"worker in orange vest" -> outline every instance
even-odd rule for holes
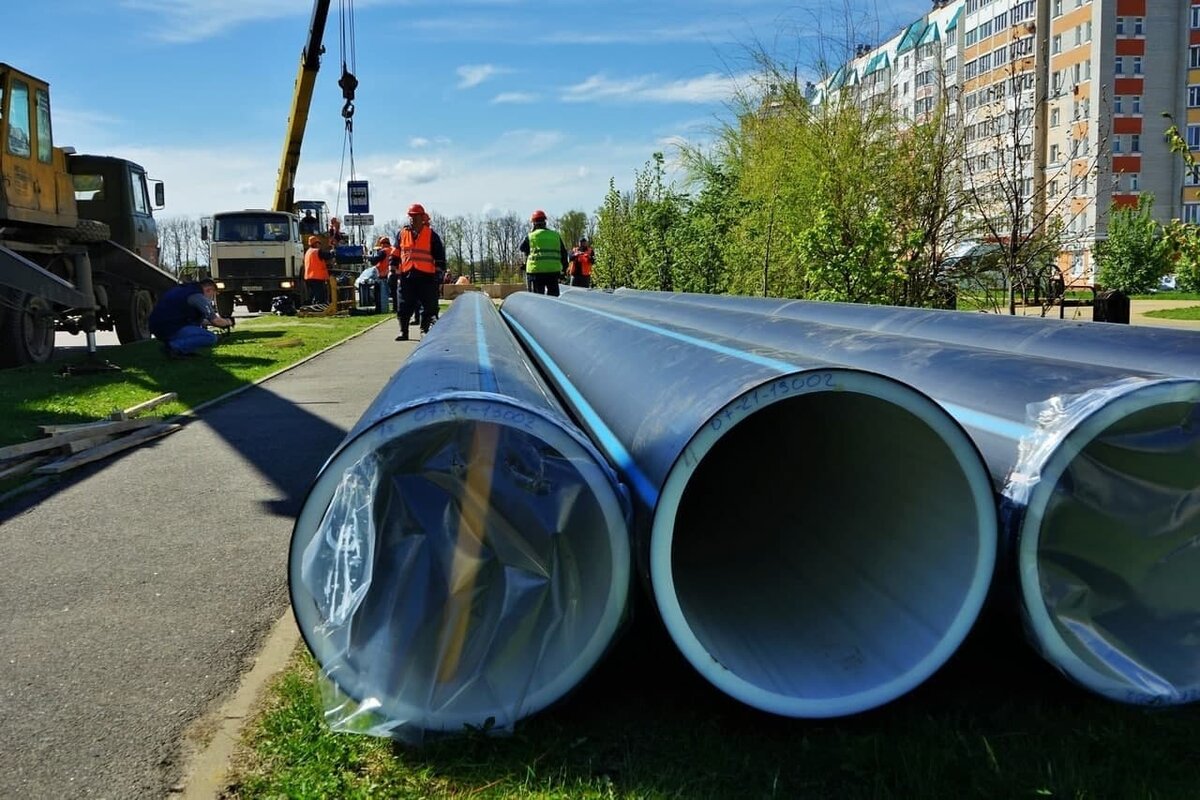
[[[307,290],[309,304],[327,304],[329,300],[328,290],[329,270],[329,264],[333,259],[332,251],[320,249],[321,239],[316,236],[310,236],[308,240],[308,247],[304,255],[304,279]]]
[[[409,224],[401,229],[397,237],[397,255],[392,259],[399,268],[399,291],[400,299],[398,313],[401,332],[395,341],[405,341],[409,339],[410,317],[417,308],[421,308],[420,325],[422,333],[427,333],[438,309],[439,275],[444,273],[447,267],[444,245],[440,237],[429,225],[429,217],[420,203],[414,203],[408,208]]]
[[[569,265],[567,271],[570,278],[570,286],[586,288],[591,287],[591,275],[594,262],[594,251],[586,237],[580,237],[578,246],[573,249],[569,257]]]

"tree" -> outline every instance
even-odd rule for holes
[[[1157,286],[1160,278],[1168,271],[1171,263],[1171,241],[1164,236],[1162,226],[1152,217],[1153,196],[1147,193],[1140,196],[1136,207],[1125,206],[1115,209],[1109,218],[1107,239],[1096,244],[1095,252],[1099,283],[1106,288],[1132,294],[1145,292]]]
[[[557,229],[568,249],[578,243],[579,239],[585,235],[588,227],[588,216],[583,211],[571,210],[559,217]]]
[[[1170,245],[1170,257],[1174,263],[1177,289],[1188,292],[1200,292],[1200,225],[1175,219],[1166,226],[1164,234]],[[1170,114],[1164,113],[1163,116],[1171,122],[1165,134],[1170,151],[1180,155],[1189,174],[1194,177],[1200,177],[1200,168],[1190,147],[1174,123]]]

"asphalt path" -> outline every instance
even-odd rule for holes
[[[293,518],[316,471],[415,345],[394,342],[395,327],[386,323],[302,365],[204,411],[180,431],[0,509],[0,798],[163,798],[181,776],[183,731],[235,689],[272,625],[287,610],[286,559]]]

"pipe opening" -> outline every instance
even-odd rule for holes
[[[574,438],[543,418],[505,404],[478,402],[438,404],[443,410],[411,409],[368,429],[325,468],[298,524],[291,565],[293,605],[310,650],[342,691],[396,725],[451,731],[492,720],[503,728],[559,699],[590,671],[614,635],[624,610],[629,578],[629,552],[623,511],[606,473]],[[352,561],[357,553],[363,562],[356,581]]]
[[[787,398],[751,414],[710,444],[679,495],[670,534],[671,587],[679,614],[663,613],[670,630],[691,643],[689,658],[721,689],[764,710],[795,716],[834,716],[863,710],[891,700],[922,682],[956,649],[978,613],[994,567],[995,516],[990,483],[976,451],[961,430],[927,399],[883,380],[860,376],[864,391],[826,391]]]
[[[1120,701],[1145,704],[1174,704],[1200,700],[1200,486],[1200,390],[1193,384],[1164,384],[1126,396],[1079,426],[1045,467],[1041,486],[1031,497],[1021,533],[1020,558],[1022,588],[1037,640],[1050,660],[1088,688]]]

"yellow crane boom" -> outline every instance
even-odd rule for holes
[[[277,211],[293,212],[295,199],[295,178],[299,163],[301,148],[320,62],[324,49],[322,42],[332,0],[315,0],[306,46],[302,52],[294,89],[292,103],[277,181],[273,209]]]

